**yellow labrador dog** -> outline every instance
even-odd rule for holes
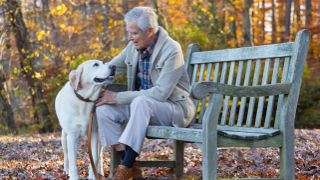
[[[56,114],[57,114],[62,131],[62,136],[61,138],[64,155],[64,172],[69,173],[70,179],[79,179],[78,172],[76,165],[77,146],[80,135],[86,135],[90,118],[90,114],[95,102],[98,98],[103,86],[107,83],[111,83],[114,75],[115,69],[107,64],[103,64],[102,61],[94,60],[88,60],[78,66],[77,70],[72,70],[69,75],[69,80],[63,87],[56,96],[55,105]],[[102,161],[99,162],[100,153],[98,150],[98,132],[97,123],[95,119],[92,131],[91,139],[93,159],[96,166],[102,168]],[[89,175],[89,179],[94,179],[93,171],[90,164]]]

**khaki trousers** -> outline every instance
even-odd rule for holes
[[[139,96],[134,99],[130,105],[102,105],[97,107],[96,112],[97,119],[101,142],[104,148],[109,146],[121,143],[129,146],[135,151],[139,154],[142,148],[148,125],[172,126],[172,122],[173,110],[172,104],[165,102],[160,102],[156,100],[149,97],[143,96]],[[126,124],[125,128],[123,128],[123,124]]]

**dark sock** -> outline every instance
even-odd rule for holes
[[[135,160],[138,155],[139,154],[135,152],[131,147],[127,146],[126,145],[125,156],[124,154],[124,159],[121,164],[129,168],[131,168],[132,167],[134,162],[135,162]]]
[[[125,156],[125,150],[120,150],[122,151],[118,151],[119,156],[120,154],[121,161],[123,161]]]

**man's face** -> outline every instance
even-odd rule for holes
[[[138,26],[136,21],[131,21],[133,22],[128,22],[126,27],[127,29],[128,35],[128,39],[133,42],[134,45],[136,49],[141,49],[146,48],[151,44],[155,33],[154,34],[154,29],[148,29],[145,33],[140,30]]]

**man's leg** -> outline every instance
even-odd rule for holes
[[[123,162],[121,163],[124,167],[131,168],[136,158],[140,152],[143,144],[147,128],[150,123],[154,125],[161,125],[172,126],[172,105],[166,102],[160,102],[151,98],[143,96],[139,96],[133,100],[130,106],[130,118],[125,129],[120,137],[119,142],[127,145],[126,148]]]
[[[96,113],[99,131],[101,143],[103,147],[113,146],[114,145],[118,145],[116,148],[117,151],[126,149],[124,145],[120,146],[118,141],[123,129],[122,125],[128,121],[129,117],[129,105],[101,105],[103,106],[98,106],[96,109]]]
[[[167,102],[160,102],[156,100],[149,97],[143,96],[139,96],[133,100],[130,106],[130,118],[125,129],[120,137],[119,142],[127,145],[131,147],[135,152],[139,154],[141,150],[144,140],[146,133],[147,128],[149,124],[156,125],[168,126],[172,126],[172,117],[173,109],[171,104]]]

